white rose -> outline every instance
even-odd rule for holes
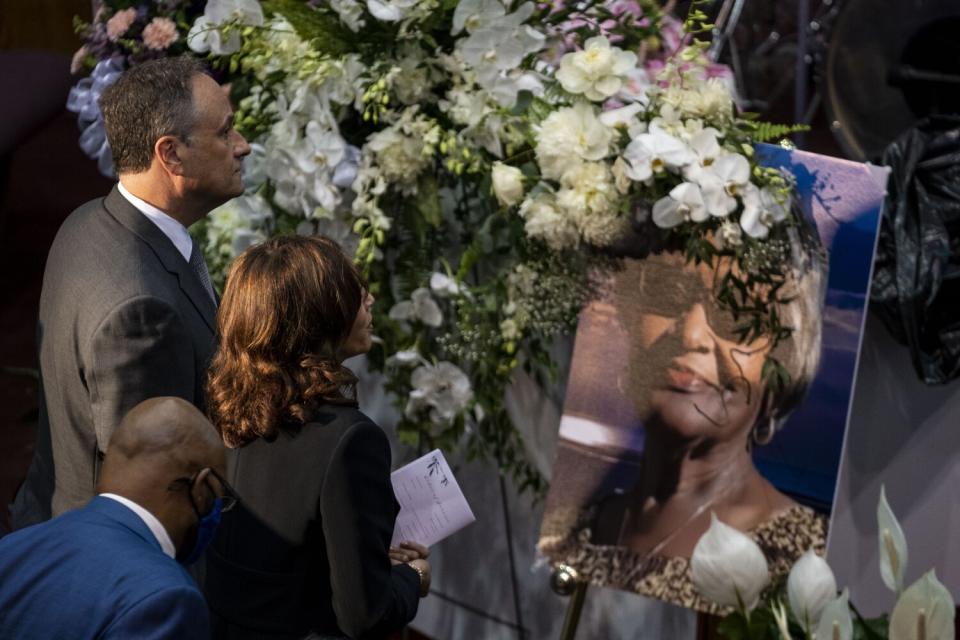
[[[492,169],[492,174],[493,190],[499,203],[503,206],[510,207],[516,204],[523,198],[524,192],[522,172],[518,169],[500,162],[495,162]]]
[[[636,66],[636,54],[612,47],[605,36],[597,36],[587,40],[582,51],[572,52],[563,56],[556,77],[566,91],[575,94],[583,94],[587,99],[598,102],[607,99],[620,91],[629,71]]]

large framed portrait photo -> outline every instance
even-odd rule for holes
[[[776,357],[790,373],[790,385],[772,394],[763,382],[763,364],[772,347],[769,340],[740,343],[732,315],[715,302],[715,284],[726,265],[687,264],[682,251],[661,248],[625,259],[599,283],[598,296],[581,313],[561,422],[553,475],[538,547],[550,562],[567,564],[593,585],[624,589],[702,611],[715,612],[715,606],[699,597],[689,577],[689,557],[714,516],[754,537],[767,556],[772,572],[783,573],[808,549],[824,550],[854,379],[887,170],[863,164],[761,144],[757,151],[764,164],[785,168],[795,177],[801,205],[809,225],[808,242],[799,233],[793,249],[797,265],[791,272],[789,301],[781,310],[792,335],[776,346]]]

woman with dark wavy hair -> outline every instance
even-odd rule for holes
[[[405,542],[401,549],[389,548],[398,507],[390,481],[391,459],[389,445],[384,432],[356,407],[354,374],[342,364],[343,360],[370,350],[373,300],[351,260],[328,238],[291,236],[273,239],[244,251],[231,268],[218,316],[219,346],[211,365],[207,391],[209,413],[228,447],[228,480],[244,500],[223,522],[208,555],[206,587],[216,638],[378,638],[401,628],[415,616],[419,599],[429,588],[430,568],[425,547]]]

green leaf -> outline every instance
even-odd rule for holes
[[[414,203],[416,210],[429,225],[438,228],[442,222],[443,216],[440,203],[438,187],[436,179],[432,173],[424,173],[420,178],[418,182],[418,191]]]

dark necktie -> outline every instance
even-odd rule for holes
[[[200,247],[192,237],[192,247],[189,262],[191,268],[210,297],[215,307],[217,306],[215,294],[211,282],[208,270]]]

